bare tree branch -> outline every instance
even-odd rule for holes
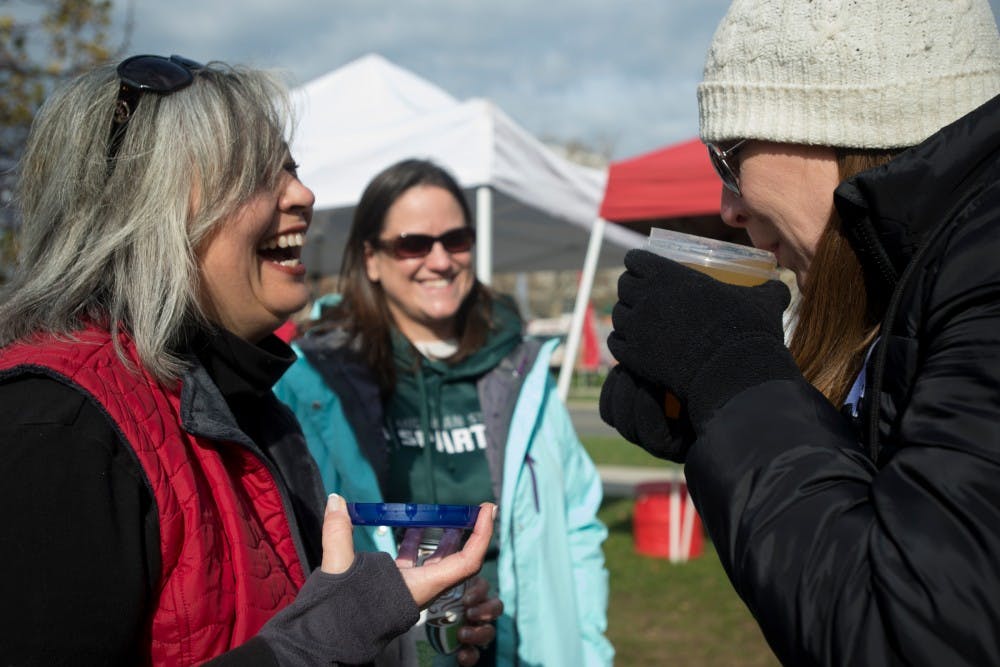
[[[11,0],[0,0],[0,87],[4,92],[0,97],[0,283],[15,258],[17,218],[12,204],[17,162],[23,150],[33,117],[48,94],[65,81],[97,65],[121,56],[129,45],[134,28],[135,0],[123,0],[125,15],[124,25],[119,29],[112,25],[112,0],[21,0],[15,9]],[[112,40],[111,32],[120,33]]]

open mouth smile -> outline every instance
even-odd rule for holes
[[[272,237],[258,246],[257,253],[265,260],[290,268],[301,266],[301,255],[305,234],[301,232],[289,232]]]
[[[423,287],[430,288],[443,288],[448,286],[453,283],[453,278],[436,278],[438,279],[423,280],[419,282]]]

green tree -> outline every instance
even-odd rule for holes
[[[17,161],[23,149],[33,117],[47,95],[62,82],[123,52],[131,31],[132,0],[128,0],[126,20],[119,46],[110,47],[112,0],[0,0],[0,134],[0,282],[13,257],[16,247],[14,232],[17,223],[10,205]]]

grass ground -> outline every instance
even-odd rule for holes
[[[604,549],[610,577],[609,623],[608,634],[616,649],[615,665],[627,667],[769,667],[779,664],[764,641],[755,622],[730,585],[711,543],[706,539],[703,554],[686,563],[672,564],[668,560],[637,554],[633,548],[632,525],[633,500],[628,498],[608,498],[602,507],[600,517],[609,528],[609,536]],[[584,444],[597,464],[664,466],[673,465],[653,458],[640,449],[617,438],[584,437]]]

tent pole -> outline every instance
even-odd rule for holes
[[[489,185],[478,186],[476,193],[476,227],[477,231],[476,256],[476,272],[478,280],[485,285],[490,286],[492,279],[492,192]]]
[[[606,222],[603,218],[598,217],[593,224],[570,327],[565,345],[562,363],[557,384],[558,395],[565,404],[567,399],[570,384],[579,348],[586,309],[590,299],[591,292],[601,248]]]

